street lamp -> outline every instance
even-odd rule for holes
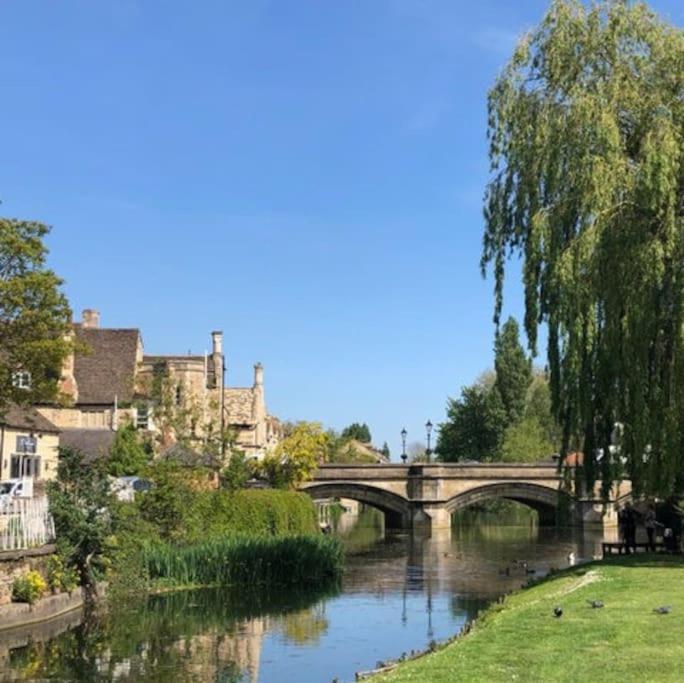
[[[431,454],[431,436],[433,425],[429,419],[425,425],[427,436],[427,451],[426,449],[427,462],[429,465]]]
[[[405,464],[407,460],[406,447],[406,443],[407,431],[404,427],[401,432],[402,442],[402,453],[401,458],[404,464]]]

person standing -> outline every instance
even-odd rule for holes
[[[656,530],[657,524],[655,507],[651,502],[648,506],[644,516],[644,524],[648,538],[648,547],[649,551],[654,552],[656,551]]]
[[[625,544],[628,555],[632,550],[636,553],[636,513],[630,502],[627,502],[624,509],[625,515]]]

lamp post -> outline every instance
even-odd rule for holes
[[[433,425],[429,419],[425,425],[427,436],[427,448],[426,452],[427,462],[429,464],[431,460],[431,436]]]
[[[402,453],[401,458],[404,464],[405,464],[407,460],[406,447],[406,443],[407,431],[404,427],[401,432],[402,442]]]

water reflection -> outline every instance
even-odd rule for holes
[[[372,669],[378,661],[393,658],[454,634],[488,602],[527,581],[530,569],[541,575],[553,567],[565,567],[571,550],[579,557],[590,557],[599,550],[600,536],[575,531],[539,528],[528,518],[511,527],[492,517],[460,518],[451,535],[437,534],[431,538],[385,534],[381,515],[368,510],[357,517],[343,516],[338,529],[350,553],[341,591],[322,594],[304,590],[266,593],[211,589],[151,597],[140,604],[120,605],[82,624],[79,613],[28,633],[0,634],[0,678],[11,681],[53,677],[69,680],[262,682],[354,680],[354,671]]]

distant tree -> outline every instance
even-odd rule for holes
[[[139,433],[132,424],[128,424],[118,429],[111,447],[107,465],[108,473],[112,476],[122,476],[139,475],[148,463],[151,453],[141,441]]]
[[[436,451],[441,461],[452,462],[467,460],[489,461],[498,459],[506,423],[506,413],[498,392],[492,387],[481,381],[473,386],[463,388],[459,399],[448,399],[447,408],[447,421],[440,425]]]
[[[407,447],[407,453],[409,461],[415,463],[425,462],[427,460],[426,453],[426,449],[425,445],[419,442],[411,442]]]
[[[391,454],[389,446],[388,446],[387,442],[384,442],[381,451],[383,456],[388,460],[391,458]]]
[[[267,455],[259,464],[259,471],[272,485],[280,488],[293,487],[302,482],[310,479],[317,466],[324,462],[328,455],[328,437],[319,423],[300,422],[294,427],[289,436],[285,437],[276,447],[273,452]]]
[[[534,462],[542,460],[548,460],[556,450],[552,442],[548,440],[544,429],[536,417],[525,417],[520,421],[510,425],[505,430],[500,451],[502,462]]]
[[[221,474],[222,485],[227,489],[233,491],[239,490],[243,488],[255,473],[255,466],[247,460],[245,452],[234,448],[231,452],[230,459],[226,468],[225,467]]]
[[[12,403],[25,405],[52,401],[58,398],[62,364],[72,347],[68,339],[71,329],[71,312],[66,298],[61,290],[62,280],[45,266],[47,251],[42,239],[50,232],[48,227],[39,223],[2,218],[0,225],[0,414]]]
[[[103,575],[106,567],[105,557],[108,539],[112,532],[112,521],[108,510],[111,500],[109,481],[103,461],[86,462],[83,453],[77,450],[62,448],[59,453],[57,479],[48,483],[47,487],[50,509],[54,522],[60,554],[78,571],[81,583],[89,594],[96,593],[96,580]]]
[[[347,427],[342,431],[342,438],[354,439],[362,443],[371,443],[372,440],[370,431],[368,425],[365,423],[361,424],[357,423],[353,423]]]
[[[536,370],[527,393],[524,417],[528,419],[532,418],[537,421],[543,432],[544,438],[548,443],[552,444],[553,452],[560,453],[562,438],[561,427],[553,414],[551,402],[551,394],[548,380],[544,372]]]
[[[508,426],[523,419],[528,388],[532,381],[532,366],[519,339],[519,327],[517,321],[511,317],[507,321],[497,336],[495,343],[495,371],[496,375],[495,388],[499,393],[506,416]]]

